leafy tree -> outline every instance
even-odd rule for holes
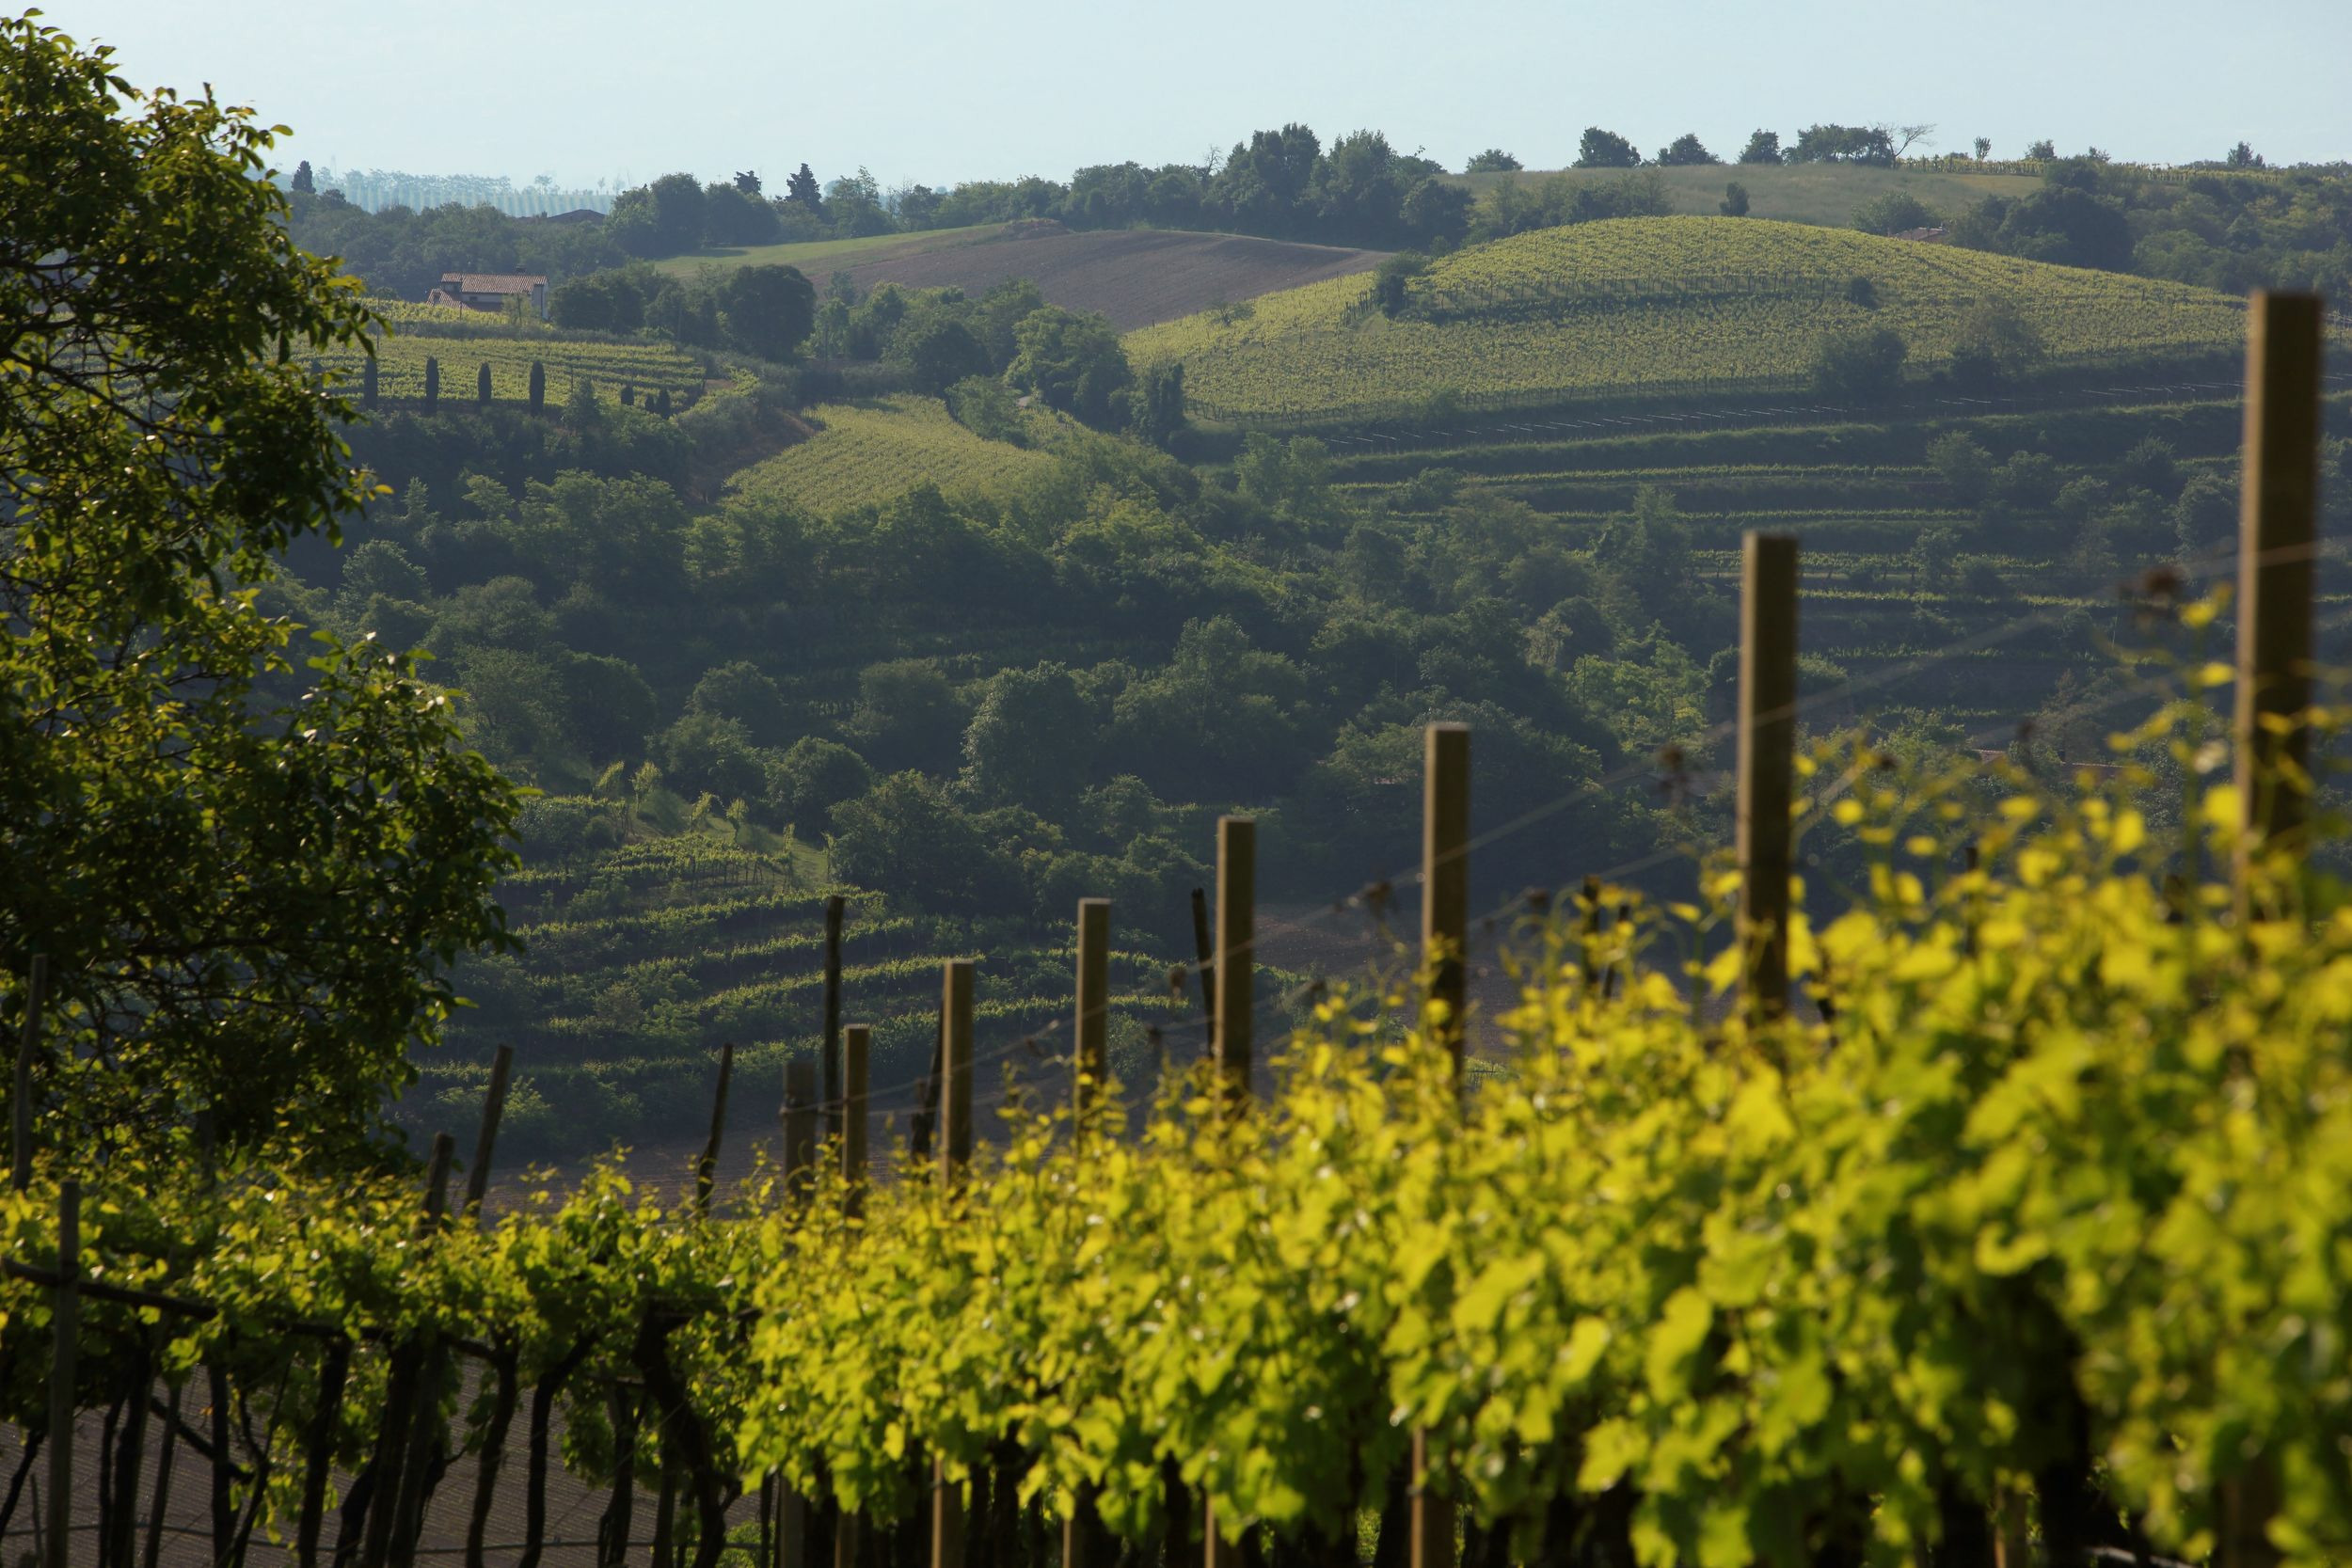
[[[1045,304],[1038,284],[1027,278],[1009,277],[993,286],[980,297],[975,325],[988,351],[991,371],[1000,372],[1009,366],[1020,351],[1017,332],[1021,323]]]
[[[1975,138],[1973,145],[1976,161],[1981,163],[1988,158],[1993,145],[1991,138],[1981,135]]]
[[[819,182],[804,161],[793,174],[787,177],[786,200],[803,209],[812,214],[822,215],[823,201]]]
[[[1018,445],[1026,445],[1019,406],[1010,388],[993,376],[975,375],[959,382],[946,390],[945,398],[950,416],[980,437]]]
[[[1150,367],[1141,375],[1134,404],[1136,434],[1154,445],[1166,449],[1186,422],[1183,363],[1169,362]]]
[[[943,309],[930,308],[912,313],[892,335],[883,361],[905,370],[918,390],[937,397],[965,379],[983,375],[992,369],[986,346],[967,324]]]
[[[700,241],[707,245],[732,246],[771,244],[782,238],[782,226],[775,209],[754,191],[745,191],[739,182],[715,182],[704,188]]]
[[[2010,299],[1994,298],[1978,302],[1965,312],[1956,335],[1951,360],[1951,378],[1962,386],[1983,390],[2005,385],[2031,372],[2047,356],[2042,334]]]
[[[2173,520],[2181,552],[2185,559],[2205,558],[2228,553],[2236,545],[2239,526],[2239,500],[2236,486],[2225,478],[2210,473],[2198,473],[2184,485],[2173,507]]]
[[[962,784],[973,799],[986,805],[1018,804],[1041,811],[1066,811],[1091,774],[1092,743],[1102,731],[1104,715],[1061,663],[1045,663],[1029,670],[1004,670],[992,678],[964,735]]]
[[[751,662],[739,660],[713,667],[704,673],[689,697],[688,711],[708,713],[739,722],[755,744],[774,744],[782,740],[792,716],[778,684]]]
[[[2054,142],[2045,138],[2030,143],[2025,155],[2028,160],[2046,161],[2055,160],[2057,156]]]
[[[944,772],[954,764],[956,743],[969,719],[970,710],[934,659],[905,659],[868,666],[859,676],[859,701],[845,729],[849,737],[867,759],[885,771],[922,768]]]
[[[645,293],[628,272],[609,269],[557,284],[548,294],[549,316],[556,325],[568,329],[633,333],[644,325]]]
[[[760,197],[762,193],[762,182],[755,171],[737,171],[732,182],[734,188],[742,194],[755,198]]]
[[[803,736],[767,764],[769,807],[779,820],[791,824],[798,833],[814,835],[834,832],[835,807],[865,795],[875,784],[873,771],[855,751],[839,743],[815,736]]]
[[[813,283],[794,266],[775,264],[739,266],[728,274],[719,291],[722,325],[731,347],[779,362],[792,357],[814,327],[816,306]]]
[[[1639,151],[1630,141],[1621,135],[1597,126],[1588,126],[1581,135],[1578,157],[1572,166],[1579,168],[1627,168],[1638,166],[1642,161]]]
[[[1405,230],[1417,243],[1443,250],[1459,245],[1467,235],[1475,197],[1468,188],[1445,180],[1427,178],[1418,182],[1406,195],[1400,215]]]
[[[1889,394],[1899,386],[1902,367],[1908,356],[1908,348],[1900,335],[1889,327],[1876,327],[1836,332],[1823,336],[1813,353],[1810,374],[1815,389],[1825,396],[1863,402]]]
[[[1748,214],[1750,208],[1750,198],[1746,187],[1740,182],[1734,181],[1726,182],[1724,198],[1719,203],[1719,213],[1724,216],[1740,217]]]
[[[1890,166],[1897,161],[1897,152],[1891,131],[1881,126],[1860,127],[1833,124],[1815,124],[1801,132],[1796,145],[1787,152],[1786,161],[1794,164],[1816,163],[1841,163]]]
[[[2117,479],[2127,487],[2144,490],[2160,497],[2169,497],[2178,493],[2182,481],[2174,447],[2160,436],[2150,436],[2142,438],[2128,451],[2117,467]]]
[[[2241,140],[2229,151],[2224,160],[2225,166],[2232,168],[2262,168],[2267,166],[2264,156],[2256,152],[2248,142]]]
[[[2101,192],[2095,169],[2073,162],[2052,166],[2040,188],[2022,198],[1987,197],[1950,227],[1954,244],[2060,264],[2119,271],[2130,268],[2135,251],[2130,221],[2121,200]]]
[[[315,183],[310,163],[307,159],[300,161],[292,178],[290,188],[293,193],[307,195],[315,194]]]
[[[1720,162],[1705,146],[1694,133],[1686,133],[1659,152],[1656,162],[1661,166],[1701,166],[1716,164]]]
[[[1395,254],[1384,260],[1375,271],[1373,296],[1383,315],[1392,319],[1402,314],[1408,305],[1410,281],[1427,269],[1429,260],[1422,254],[1407,251]]]
[[[640,753],[656,723],[658,708],[655,693],[633,664],[612,657],[559,650],[549,659],[557,700],[567,732],[592,763],[604,763]]]
[[[955,805],[939,784],[913,771],[884,778],[865,795],[835,806],[831,864],[836,876],[854,884],[918,897],[923,906],[959,914],[981,914],[1005,895],[1011,874],[975,822]]]
[[[1513,172],[1519,171],[1523,166],[1516,156],[1499,148],[1492,148],[1475,154],[1467,161],[1464,169],[1465,174]]]
[[[1103,316],[1046,306],[1025,316],[1015,333],[1019,350],[1007,374],[1014,385],[1038,394],[1046,404],[1095,428],[1112,429],[1122,420],[1133,373],[1116,328]]]
[[[1779,135],[1774,131],[1756,129],[1752,134],[1737,161],[1743,165],[1776,165],[1784,162]]]
[[[1930,443],[1926,454],[1928,464],[1948,486],[1961,505],[1973,507],[1984,499],[1989,489],[1993,467],[1989,453],[1966,433],[1956,431],[1947,432]]]
[[[650,258],[686,254],[700,247],[705,231],[706,198],[703,186],[691,174],[670,173],[647,185],[625,191],[617,198],[607,220],[607,229],[631,254]]]
[[[707,791],[723,801],[763,798],[767,782],[765,765],[740,722],[706,711],[696,710],[687,713],[654,741],[652,752],[665,780],[690,798]]]
[[[1853,226],[1862,232],[1883,235],[1896,234],[1914,230],[1937,227],[1940,223],[1938,216],[1907,189],[1885,192],[1855,208],[1852,214]]]
[[[0,18],[0,139],[18,166],[43,171],[0,193],[13,260],[0,265],[0,319],[10,323],[12,373],[0,379],[0,595],[8,606],[0,643],[0,953],[10,976],[38,950],[52,963],[44,1048],[34,1058],[39,1142],[89,1157],[158,1137],[207,1104],[222,1139],[249,1144],[297,1127],[312,1150],[352,1150],[376,1128],[385,1093],[411,1079],[408,1047],[432,1045],[453,1001],[449,966],[464,952],[507,945],[491,894],[517,802],[514,789],[459,743],[445,700],[384,648],[318,643],[298,673],[288,623],[251,609],[279,553],[299,539],[328,538],[371,488],[348,465],[335,428],[344,407],[281,342],[364,350],[373,322],[358,293],[290,239],[287,197],[261,178],[271,135],[213,98],[141,93],[115,75],[111,56],[25,18]]]

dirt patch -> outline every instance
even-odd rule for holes
[[[1002,234],[974,243],[904,255],[884,255],[845,269],[862,293],[882,280],[918,288],[957,286],[975,296],[1009,277],[1032,278],[1050,304],[1103,313],[1123,331],[1188,315],[1219,304],[1374,269],[1387,253],[1219,234],[1168,230],[1071,231],[1055,222],[1009,224]]]

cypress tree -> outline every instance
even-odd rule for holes
[[[543,362],[534,360],[532,365],[529,379],[529,404],[533,415],[543,412],[545,404],[546,383],[546,373]]]
[[[428,356],[425,361],[424,377],[424,400],[426,412],[431,413],[437,409],[440,377],[437,357]]]
[[[371,355],[363,363],[361,399],[363,407],[372,409],[377,405],[379,391],[379,362]]]
[[[492,402],[492,376],[490,365],[485,362],[480,368],[477,386],[477,395],[478,403],[485,407]]]
[[[669,389],[665,387],[657,388],[652,403],[653,413],[665,418],[671,413],[671,401]]]
[[[620,389],[619,400],[622,406],[634,406],[636,395],[633,384],[625,382]]]

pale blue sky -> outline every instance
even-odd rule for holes
[[[283,159],[437,174],[554,175],[565,186],[688,168],[707,179],[755,166],[772,184],[803,159],[827,179],[866,164],[884,184],[1041,174],[1063,179],[1079,163],[1192,161],[1261,127],[1300,119],[1326,136],[1368,125],[1455,168],[1475,150],[1500,144],[1534,167],[1566,163],[1586,123],[1617,129],[1648,151],[1691,129],[1725,156],[1757,125],[1792,135],[1810,121],[1936,121],[1945,150],[1987,135],[2009,156],[2043,135],[2072,152],[2094,142],[2121,157],[2168,162],[2217,156],[2243,137],[2276,162],[2352,158],[2352,39],[2343,0],[2266,0],[2230,8],[2173,0],[2045,0],[1881,8],[1804,0],[1735,6],[1691,0],[1475,0],[1445,7],[1380,0],[1201,0],[1183,6],[1120,0],[842,0],[823,6],[760,0],[474,0],[401,5],[295,0],[40,0],[53,25],[118,46],[122,73],[142,85],[215,86],[297,132]]]

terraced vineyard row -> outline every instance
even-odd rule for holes
[[[739,473],[730,484],[739,493],[779,495],[821,513],[888,500],[926,482],[948,493],[990,489],[1017,480],[1045,461],[1041,450],[980,437],[952,419],[939,400],[899,394],[869,403],[823,404],[811,411],[818,434]],[[1034,414],[1031,424],[1039,439],[1050,438],[1054,426],[1049,416]]]
[[[624,387],[632,387],[641,404],[663,389],[675,401],[690,400],[702,392],[707,379],[703,363],[669,345],[484,337],[460,339],[410,337],[395,333],[379,341],[376,354],[379,396],[398,401],[423,398],[427,359],[438,361],[439,398],[455,405],[475,400],[479,367],[490,366],[493,401],[527,402],[531,366],[535,362],[546,366],[546,398],[559,407],[579,382],[587,382],[602,401],[616,403]],[[364,356],[347,351],[317,356],[322,365],[343,373],[347,388],[356,390],[361,383]]]
[[[2054,362],[2115,362],[2232,351],[2243,335],[2243,304],[2229,297],[2168,283],[1801,226],[1725,219],[1625,219],[1531,232],[1439,261],[1420,284],[1423,297],[1447,299],[1458,312],[1439,322],[1369,309],[1370,281],[1346,277],[1259,299],[1248,313],[1207,313],[1129,335],[1129,352],[1138,363],[1183,362],[1193,405],[1210,418],[1246,420],[1309,410],[1334,417],[1390,408],[1685,388],[1695,393],[1800,388],[1825,334],[1886,326],[1904,339],[1915,376],[1945,366],[1989,305],[2005,310]],[[1549,292],[1557,308],[1530,311],[1526,301]],[[1490,314],[1470,308],[1481,296],[1500,302]],[[1717,279],[1712,292],[1685,284],[1686,278]]]

